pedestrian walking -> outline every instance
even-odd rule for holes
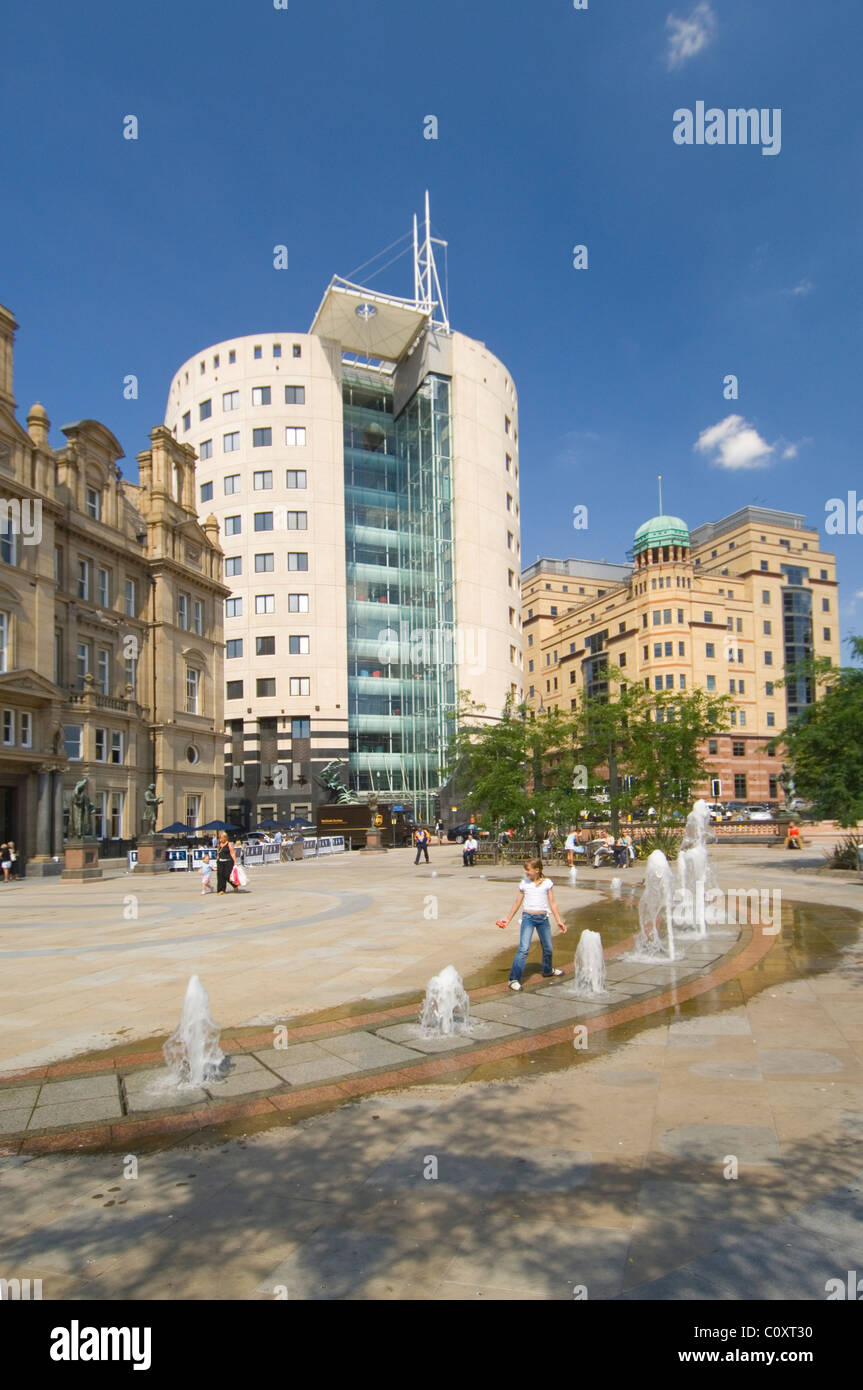
[[[8,843],[3,843],[0,847],[0,869],[2,869],[3,881],[7,882],[9,881],[11,866],[10,848]]]
[[[424,827],[420,826],[415,833],[414,837],[417,853],[416,852],[415,864],[420,864],[420,855],[424,854],[426,863],[429,863],[428,845],[430,838],[428,833]]]
[[[202,894],[206,894],[212,892],[212,862],[208,851],[203,857],[200,864],[200,868],[202,887]]]
[[[478,847],[478,842],[475,837],[472,829],[463,844],[463,866],[468,867],[474,866],[476,854]]]
[[[226,831],[219,831],[218,836],[217,865],[217,894],[225,894],[236,864],[236,856],[234,846],[229,840]],[[230,883],[235,892],[239,891],[238,884]]]
[[[443,844],[444,827],[442,821],[438,819],[435,826],[435,834],[437,834],[439,846]]]
[[[567,863],[570,868],[574,867],[576,848],[578,843],[576,830],[574,826],[571,826],[565,841],[565,847],[567,858]]]
[[[515,991],[521,991],[523,973],[534,930],[538,933],[542,950],[542,975],[546,978],[563,975],[562,969],[553,967],[553,945],[549,914],[553,913],[559,929],[563,934],[567,930],[560,915],[553,893],[553,879],[545,877],[541,859],[524,860],[525,877],[520,883],[516,900],[508,918],[497,923],[504,929],[523,906],[520,928],[520,942],[510,971],[509,988]]]

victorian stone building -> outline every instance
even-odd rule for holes
[[[222,585],[222,556],[215,517],[199,523],[195,507],[195,454],[162,426],[151,432],[151,447],[138,456],[140,485],[126,483],[117,464],[124,451],[109,429],[92,419],[64,426],[65,447],[51,449],[47,413],[38,403],[28,412],[26,432],[16,420],[13,390],[14,319],[0,306],[0,821],[0,839],[13,839],[30,874],[60,872],[72,788],[85,776],[104,854],[140,833],[146,787],[154,780],[161,802],[159,823],[199,824],[223,815],[222,612],[227,589]]]

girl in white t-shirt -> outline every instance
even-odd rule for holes
[[[546,978],[563,975],[562,970],[553,968],[552,961],[553,947],[549,913],[553,913],[560,931],[565,933],[567,929],[561,918],[553,893],[553,880],[544,876],[542,861],[537,858],[524,862],[526,876],[519,885],[519,892],[509,917],[497,924],[505,929],[523,904],[520,932],[520,943],[510,972],[509,987],[516,992],[522,989],[521,981],[534,930],[536,930],[542,947],[542,975]]]

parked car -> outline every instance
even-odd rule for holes
[[[244,842],[250,844],[268,844],[273,842],[273,837],[266,833],[261,831],[249,831],[241,837]]]
[[[724,804],[720,802],[708,802],[707,805],[711,821],[715,823],[721,823],[729,818],[729,814]]]
[[[772,822],[774,818],[772,810],[768,804],[754,804],[746,807],[744,812],[746,819],[752,822]]]
[[[745,815],[748,803],[741,801],[730,801],[726,803],[726,810],[728,813],[728,819],[738,823],[747,818]]]
[[[489,832],[483,830],[478,826],[467,823],[450,827],[447,831],[447,841],[463,844],[472,831],[478,840],[482,835],[488,835]]]

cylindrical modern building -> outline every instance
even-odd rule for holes
[[[426,822],[436,815],[459,690],[486,707],[486,718],[499,717],[507,698],[522,696],[517,396],[509,371],[483,345],[453,331],[435,313],[430,294],[406,301],[336,280],[330,284],[309,333],[265,333],[214,344],[182,364],[171,385],[165,422],[179,440],[195,447],[200,514],[217,516],[230,594],[225,615],[226,806],[228,819],[245,826],[309,814],[328,796],[318,778],[325,767],[362,799],[375,790],[383,801],[410,806]]]

